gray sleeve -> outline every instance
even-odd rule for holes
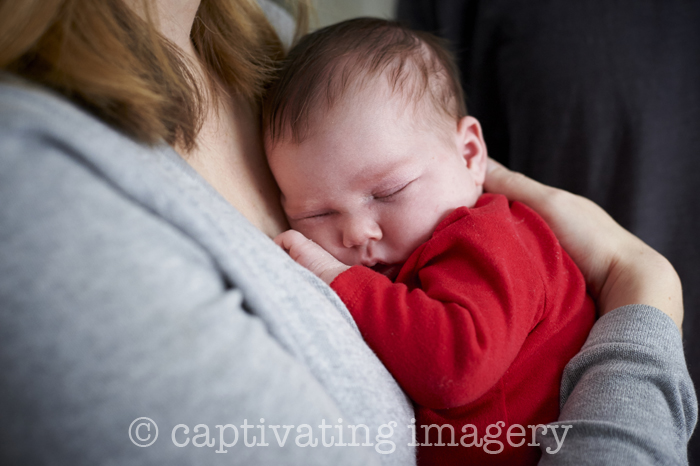
[[[671,319],[656,308],[639,305],[632,305],[616,309],[602,317],[595,325],[581,351],[565,368],[561,389],[562,410],[558,422],[550,424],[545,436],[539,429],[537,438],[542,450],[541,465],[592,465],[605,464],[666,465],[687,464],[687,443],[697,421],[697,397],[686,366],[680,333]]]
[[[309,370],[285,351],[269,334],[263,322],[246,311],[242,293],[224,280],[210,256],[180,230],[160,219],[72,157],[71,150],[60,142],[0,128],[0,382],[0,464],[114,465],[273,464],[375,464],[363,449],[301,448],[294,443],[299,434],[292,429],[282,449],[268,428],[265,440],[254,427],[245,434],[241,426],[245,418],[251,425],[317,425],[322,418],[332,423],[343,415]],[[157,441],[147,449],[135,445],[130,438],[130,424],[139,417],[149,417],[159,426]],[[239,438],[235,447],[221,447],[217,425],[236,424]],[[195,438],[194,427],[200,424],[210,427],[210,437]],[[145,439],[154,438],[154,425],[131,433]],[[178,423],[189,427],[175,432],[178,443],[190,442],[187,447],[177,447],[171,437]],[[234,443],[233,428],[227,428],[224,441]],[[218,443],[212,447],[200,447],[206,441]]]

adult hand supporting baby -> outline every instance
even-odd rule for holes
[[[326,283],[329,284],[341,273],[350,267],[339,261],[319,245],[307,238],[301,233],[295,230],[290,229],[282,233],[275,237],[274,242],[285,250],[293,260],[311,271]]]
[[[522,202],[540,214],[554,232],[562,245],[583,273],[590,292],[597,302],[601,316],[614,309],[629,304],[644,304],[656,307],[671,317],[680,330],[683,318],[683,308],[681,282],[675,270],[668,260],[618,224],[602,209],[590,200],[565,191],[541,184],[523,175],[509,170],[489,158],[487,175],[484,187],[487,192],[504,194],[509,200]]]

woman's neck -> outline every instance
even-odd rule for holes
[[[166,38],[172,42],[188,56],[194,57],[195,53],[190,39],[190,35],[196,14],[202,0],[125,0],[126,4],[135,12],[143,18],[147,18],[145,8],[150,7],[150,12],[160,33]]]
[[[205,72],[190,39],[191,31],[201,0],[154,0],[151,4],[153,16],[160,33],[178,47],[188,59],[205,95],[205,112],[194,150],[186,151],[176,144],[175,148],[192,167],[255,226],[269,236],[273,237],[288,227],[279,202],[279,191],[266,163],[256,113],[243,98],[223,92],[219,93],[218,98],[213,98],[215,90],[211,88],[212,80],[205,78]],[[137,13],[145,17],[143,0],[127,0]]]
[[[235,95],[231,97],[223,96],[209,110],[199,135],[197,147],[188,153],[180,152],[190,165],[230,203],[255,226],[272,238],[289,227],[279,201],[280,197],[279,190],[270,171],[265,158],[258,122],[254,111],[242,97]]]

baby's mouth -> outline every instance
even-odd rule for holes
[[[373,266],[369,267],[374,271],[386,276],[391,280],[394,281],[398,275],[401,268],[401,264],[388,264],[378,263]]]

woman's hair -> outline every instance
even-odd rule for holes
[[[305,36],[289,53],[268,92],[263,107],[263,125],[267,140],[273,144],[288,137],[297,144],[306,138],[311,117],[331,108],[348,92],[359,89],[378,77],[386,78],[392,92],[414,104],[423,103],[432,111],[426,118],[439,115],[458,120],[467,114],[457,66],[444,41],[431,34],[412,30],[399,23],[376,18],[356,18],[332,25]]]
[[[0,0],[0,69],[9,72],[57,91],[132,138],[152,145],[163,140],[172,145],[178,143],[188,150],[193,148],[202,122],[206,92],[198,83],[175,46],[158,33],[149,0],[142,0],[145,20],[122,0]],[[215,94],[238,93],[256,106],[276,64],[285,54],[280,40],[255,0],[202,0],[192,30],[191,39],[205,69],[209,73]],[[306,2],[297,2],[298,25],[305,26]]]

